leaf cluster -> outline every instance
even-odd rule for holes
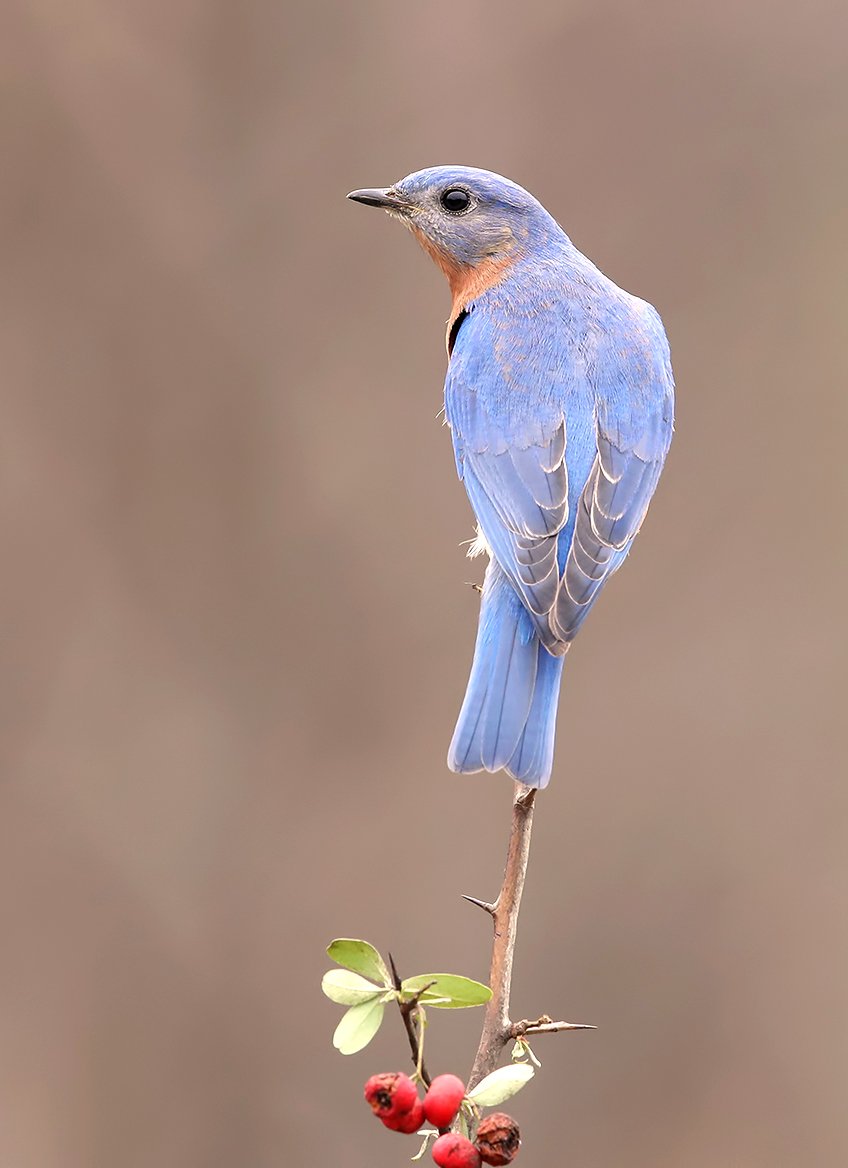
[[[334,1033],[333,1044],[342,1054],[354,1054],[368,1045],[380,1028],[386,1005],[396,1001],[402,1004],[414,1002],[423,1007],[454,1009],[485,1005],[493,995],[491,989],[484,984],[459,975],[442,973],[413,975],[396,985],[388,966],[374,946],[363,940],[347,938],[333,940],[326,952],[339,967],[326,972],[322,981],[322,990],[330,1000],[347,1008]]]

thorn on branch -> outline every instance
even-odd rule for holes
[[[593,1024],[575,1024],[562,1021],[555,1021],[547,1015],[543,1015],[532,1021],[526,1019],[510,1024],[508,1031],[509,1038],[517,1040],[529,1035],[576,1030],[597,1029]]]
[[[481,909],[490,915],[495,916],[497,909],[497,905],[474,897],[463,894],[461,894],[463,899]]]
[[[407,1001],[400,1003],[402,1011],[411,1012],[416,1009],[423,994],[437,984],[437,979],[433,979],[423,985],[415,991],[411,998]]]

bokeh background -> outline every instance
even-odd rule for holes
[[[448,295],[439,274],[398,226],[343,196],[437,162],[466,162],[506,172],[537,194],[604,271],[660,307],[670,334],[680,397],[676,444],[643,534],[568,658],[554,784],[540,802],[514,982],[515,1016],[550,1012],[600,1028],[538,1042],[543,1072],[512,1108],[525,1130],[522,1164],[607,1168],[839,1168],[848,1162],[848,789],[845,758],[846,256],[848,249],[848,10],[841,0],[634,4],[627,0],[314,3],[202,0],[8,0],[0,14],[0,505],[3,613],[0,826],[0,1163],[9,1168],[275,1168],[281,1164],[397,1166],[412,1149],[371,1121],[359,1097],[365,1075],[406,1061],[400,1025],[388,1024],[368,1053],[344,1060],[329,1045],[338,1010],[318,993],[332,936],[361,935],[394,952],[405,973],[447,968],[486,978],[489,926],[458,894],[493,895],[500,881],[511,788],[502,777],[450,777],[443,763],[473,647],[480,565],[462,559],[472,522],[439,413]],[[480,1017],[436,1016],[429,1035],[431,1065],[463,1073],[471,1063]]]

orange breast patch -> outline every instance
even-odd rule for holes
[[[500,282],[514,262],[516,257],[509,255],[485,260],[475,266],[463,264],[441,249],[426,235],[413,227],[413,231],[422,247],[447,277],[453,299],[448,328],[448,333],[459,315],[472,301]]]

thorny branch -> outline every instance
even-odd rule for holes
[[[509,1040],[509,1005],[513,962],[519,911],[528,862],[536,791],[519,782],[515,782],[511,826],[505,871],[501,890],[494,904],[485,906],[493,918],[494,935],[489,982],[493,995],[486,1007],[482,1034],[469,1081],[469,1089],[473,1087],[496,1067],[504,1047]]]
[[[595,1028],[587,1025],[556,1021],[545,1014],[534,1020],[523,1019],[514,1023],[509,1016],[510,992],[519,912],[528,863],[536,790],[516,781],[514,789],[511,826],[503,883],[496,902],[490,903],[468,896],[464,898],[488,913],[493,919],[494,935],[490,972],[491,998],[486,1006],[482,1034],[468,1084],[469,1090],[495,1069],[505,1046],[510,1042],[532,1035]],[[413,1061],[425,1086],[429,1087],[431,1079],[423,1059],[423,1026],[420,1005],[420,997],[430,985],[424,986],[406,1000],[401,996],[402,982],[393,957],[388,954],[394,988],[399,992],[398,1005],[407,1035]]]
[[[508,1042],[529,1035],[592,1027],[553,1020],[545,1014],[534,1021],[523,1020],[513,1023],[509,1017],[511,982],[519,912],[528,863],[536,790],[516,781],[514,789],[511,826],[503,884],[496,900],[492,905],[471,897],[466,898],[488,912],[493,920],[494,936],[490,972],[491,1000],[487,1003],[481,1038],[469,1080],[469,1090],[496,1068],[502,1051]]]
[[[427,1070],[423,1057],[422,1044],[422,1027],[419,1006],[420,997],[430,985],[425,985],[415,993],[413,997],[405,1001],[402,997],[398,997],[398,1005],[407,1035],[414,1064],[419,1072],[425,1087],[430,1087],[431,1078]],[[402,983],[393,956],[388,954],[394,988],[400,993],[402,989]]]
[[[430,1087],[432,1081],[425,1064],[423,1054],[423,1030],[422,1015],[419,1005],[421,996],[435,982],[431,982],[422,986],[410,999],[406,1000],[399,996],[398,1003],[408,1038],[413,1061],[420,1077],[426,1088]],[[402,983],[393,957],[390,952],[388,955],[394,988],[401,994]],[[439,1133],[445,1133],[451,1129],[448,1127],[439,1127]]]

